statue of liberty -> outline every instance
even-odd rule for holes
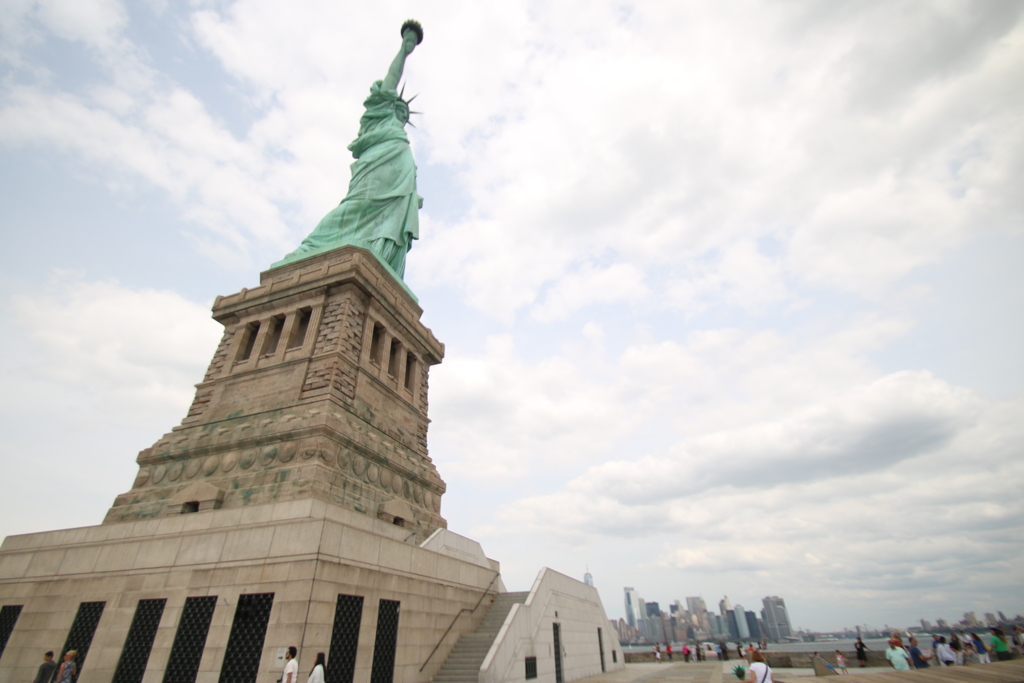
[[[406,257],[414,239],[418,239],[418,210],[423,202],[417,191],[416,168],[404,127],[410,116],[409,104],[397,91],[407,57],[422,40],[424,31],[418,22],[409,19],[401,28],[402,45],[383,81],[378,80],[371,87],[369,97],[364,101],[365,112],[361,118],[358,137],[348,146],[356,160],[351,166],[352,175],[347,194],[340,204],[325,216],[298,248],[270,267],[277,267],[343,246],[354,245],[369,250],[402,281]]]

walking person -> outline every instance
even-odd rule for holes
[[[992,626],[991,631],[992,635],[991,640],[991,651],[995,653],[998,661],[1009,661],[1011,657],[1009,645],[1006,638],[1001,629]]]
[[[867,657],[866,653],[869,649],[863,642],[859,636],[855,643],[856,657],[861,668],[867,667]]]
[[[907,652],[901,645],[901,640],[892,637],[889,641],[889,647],[886,651],[885,656],[895,670],[900,671],[907,671],[911,670],[910,656]]]
[[[298,662],[296,658],[297,650],[296,646],[289,646],[285,655],[286,663],[282,679],[282,683],[298,683]]]
[[[920,669],[929,668],[927,661],[933,657],[930,655],[924,655],[918,646],[918,640],[914,637],[910,637],[910,646],[908,649],[914,669]]]
[[[835,653],[836,658],[837,668],[840,674],[844,674],[849,675],[849,672],[847,668],[846,663],[845,657],[840,650],[836,650]]]
[[[964,665],[963,650],[963,645],[956,633],[951,633],[949,646],[956,658],[955,664],[960,665]]]
[[[666,645],[666,654],[669,661],[673,660],[672,644],[669,641]]]
[[[325,653],[319,652],[316,656],[316,660],[308,678],[307,683],[324,683],[325,679]]]
[[[73,681],[77,668],[75,661],[77,654],[77,650],[69,650],[64,656],[63,661],[57,674],[57,683],[70,683]]]
[[[972,632],[970,635],[975,651],[977,655],[979,664],[986,664],[991,663],[988,646],[987,647],[978,634]]]
[[[57,663],[53,661],[54,654],[53,651],[49,651],[44,654],[44,660],[38,670],[37,675],[34,680],[34,683],[49,683],[53,675],[54,670],[57,669]]]
[[[661,652],[659,643],[655,643],[653,647],[654,656],[657,663],[661,663]]]
[[[937,660],[944,666],[952,666],[956,664],[957,657],[954,651],[946,642],[945,637],[940,637],[934,652]]]

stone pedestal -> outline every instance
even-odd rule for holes
[[[349,246],[262,273],[259,287],[215,300],[213,314],[226,330],[183,423],[138,456],[139,472],[131,491],[118,496],[103,523],[179,515],[187,511],[236,508],[255,504],[312,498],[400,525],[420,541],[447,524],[440,514],[444,485],[427,453],[427,399],[428,369],[442,360],[444,348],[419,321],[422,310],[371,254],[361,249]]]

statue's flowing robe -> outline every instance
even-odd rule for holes
[[[399,106],[405,109],[396,91],[383,89],[383,81],[375,81],[364,104],[365,112],[361,118],[359,136],[348,146],[356,160],[351,166],[352,175],[347,194],[338,206],[325,216],[298,248],[274,265],[281,265],[341,246],[352,245],[368,249],[391,268],[400,278],[404,276],[405,259],[414,239],[418,239],[418,209],[423,205],[416,186],[416,168],[403,122],[398,115]]]

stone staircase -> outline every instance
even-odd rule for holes
[[[530,592],[508,592],[498,594],[475,632],[462,634],[458,640],[439,671],[433,678],[433,683],[477,683],[480,667],[513,605],[525,602]]]

